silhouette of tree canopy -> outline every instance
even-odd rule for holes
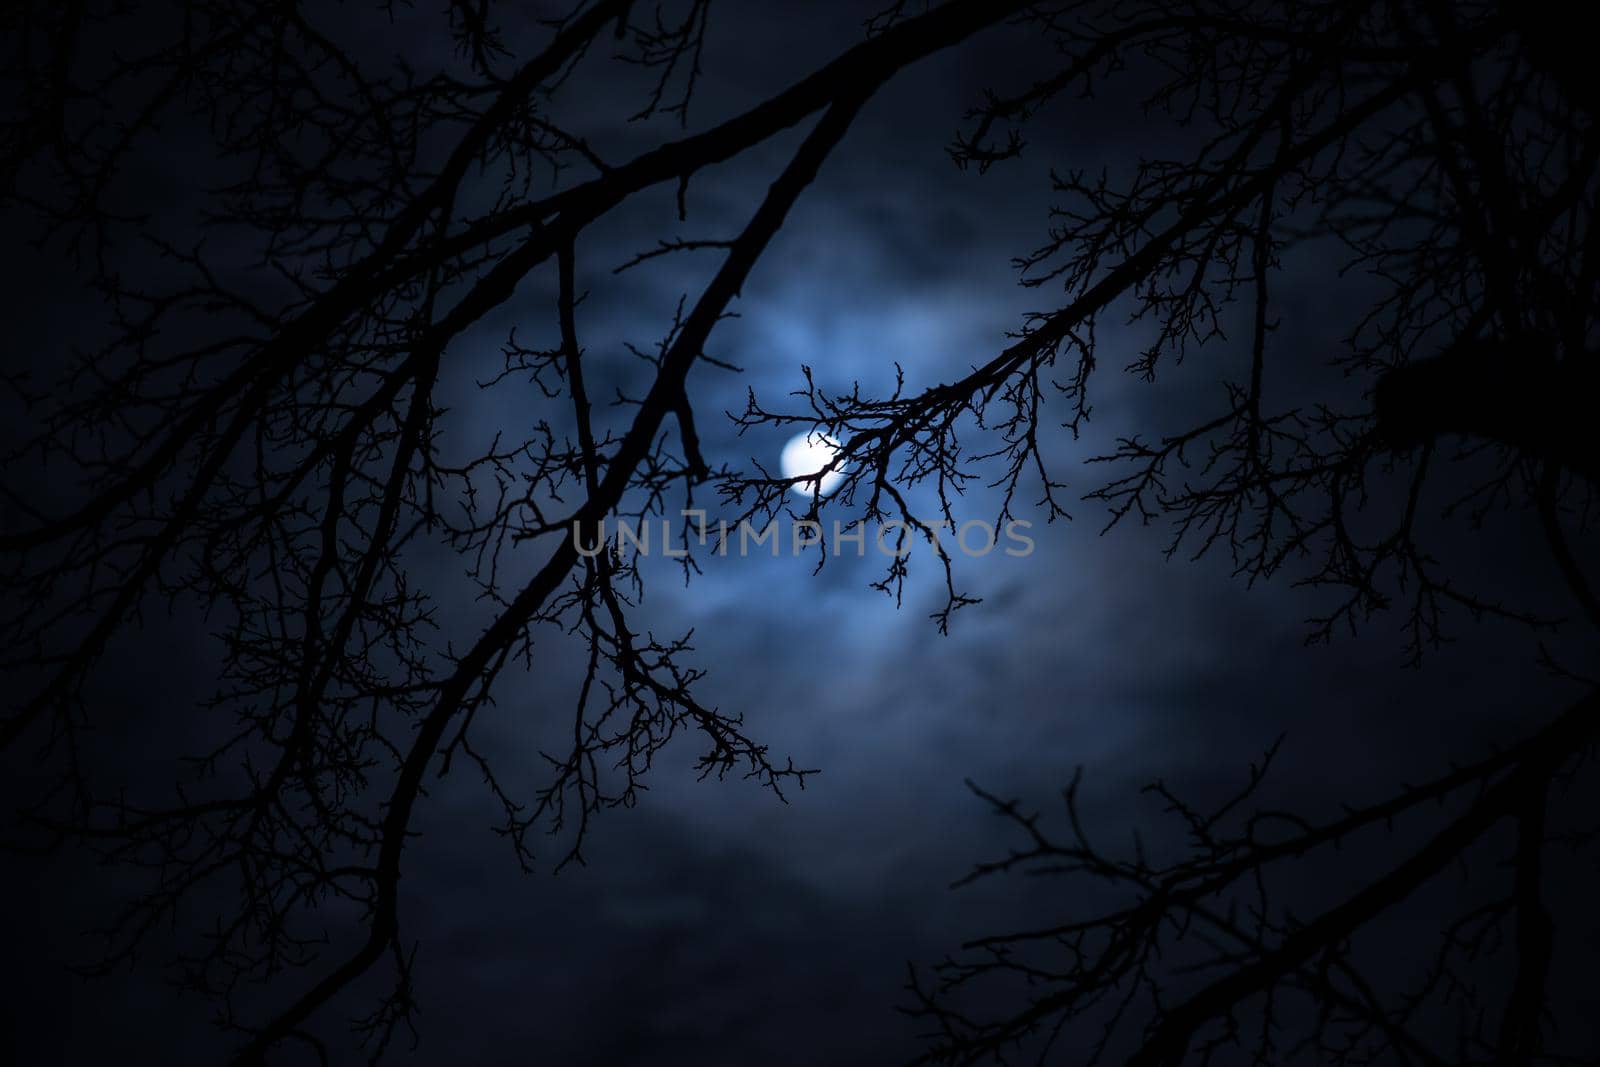
[[[1072,430],[1088,416],[1097,322],[1119,300],[1156,338],[1128,370],[1151,378],[1202,344],[1248,352],[1247,370],[1210,418],[1120,441],[1094,499],[1109,505],[1112,519],[1170,520],[1172,553],[1222,553],[1250,580],[1283,572],[1338,594],[1311,636],[1324,639],[1392,607],[1406,613],[1412,661],[1443,640],[1451,607],[1556,631],[1600,626],[1600,609],[1572,535],[1590,530],[1597,457],[1587,409],[1595,392],[1595,92],[1553,13],[1520,5],[1425,3],[1305,5],[1155,4],[1073,7],[1043,22],[1068,62],[1020,94],[989,99],[952,151],[958,161],[984,168],[1022,152],[1027,125],[1070,114],[1070,101],[1122,66],[1168,72],[1147,97],[1150,108],[1200,132],[1200,146],[1170,158],[1145,158],[1128,181],[1063,174],[1049,242],[1021,261],[1025,284],[1066,288],[1067,302],[1030,323],[1015,345],[938,399],[907,402],[908,418],[969,409],[1001,429],[1010,474],[1035,457],[1043,397],[1073,405]],[[1043,1062],[1054,1046],[1091,1063],[1593,1063],[1592,1023],[1553,1011],[1550,869],[1588,871],[1593,830],[1573,808],[1597,727],[1590,630],[1584,663],[1550,661],[1583,692],[1567,710],[1528,709],[1540,729],[1483,761],[1434,773],[1388,798],[1325,820],[1277,808],[1263,795],[1275,744],[1239,793],[1213,808],[1193,805],[1160,781],[1149,788],[1189,844],[1180,856],[1105,849],[1083,817],[1077,778],[1065,792],[1059,823],[973,785],[1019,841],[956,884],[1008,873],[1067,877],[1080,891],[1060,923],[976,938],[929,974],[912,971],[910,1012],[933,1026],[923,1063]],[[1338,272],[1365,272],[1380,284],[1337,356],[1354,387],[1307,396],[1275,337],[1274,288],[1297,255],[1334,243]],[[1529,516],[1569,594],[1561,617],[1483,595],[1434,555],[1439,546],[1502,508]],[[1459,867],[1474,872],[1432,954],[1399,979],[1372,922]],[[1365,870],[1355,891],[1302,909],[1309,867],[1337,882]],[[1410,832],[1403,854],[1370,845],[1400,823]]]
[[[1174,552],[1223,552],[1252,580],[1286,572],[1336,593],[1322,636],[1395,606],[1411,619],[1411,654],[1423,655],[1451,607],[1554,627],[1559,621],[1485,597],[1436,563],[1426,540],[1493,507],[1527,508],[1588,622],[1600,621],[1572,534],[1587,524],[1597,460],[1583,402],[1593,394],[1595,91],[1569,30],[1537,6],[1397,0],[1305,4],[955,0],[872,12],[860,41],[755,107],[689,133],[710,5],[593,0],[549,24],[488,0],[454,0],[433,14],[453,51],[432,70],[391,61],[331,6],[176,0],[152,5],[21,3],[8,9],[3,187],[9,209],[45,247],[70,254],[110,312],[111,331],[52,379],[10,374],[38,429],[9,456],[5,532],[9,700],[0,745],[29,755],[41,783],[11,834],[20,848],[81,844],[148,877],[109,929],[104,966],[118,966],[168,923],[187,933],[178,981],[215,1001],[247,1064],[299,1043],[322,1053],[326,1017],[385,977],[361,1029],[376,1054],[411,1023],[415,1002],[398,884],[429,779],[463,766],[479,774],[505,812],[500,831],[527,867],[537,833],[564,834],[557,864],[577,859],[594,814],[634,800],[654,756],[680,733],[700,736],[702,775],[748,774],[780,795],[811,772],[772,756],[735,715],[699,703],[687,639],[658,639],[636,625],[638,558],[581,554],[571,534],[619,517],[668,516],[710,490],[742,517],[774,518],[811,485],[806,517],[852,507],[852,522],[937,523],[969,485],[996,488],[999,514],[1067,514],[1048,444],[1084,428],[1101,367],[1100,327],[1130,320],[1149,335],[1127,372],[1148,378],[1199,365],[1199,350],[1246,353],[1245,373],[1187,425],[1120,440],[1090,498],[1120,520],[1171,520]],[[1549,925],[1538,902],[1547,792],[1594,737],[1592,696],[1515,747],[1330,824],[1258,817],[1237,830],[1172,798],[1196,849],[1174,865],[1110,858],[1079,837],[1060,843],[1008,801],[1030,844],[980,873],[1030,865],[1115,881],[1139,902],[1079,923],[987,942],[917,992],[916,1010],[937,1025],[927,1062],[981,1062],[1113,1003],[1110,1034],[1141,1034],[1132,1063],[1209,1062],[1244,1036],[1228,1026],[1240,1004],[1293,986],[1327,1010],[1308,1018],[1322,1053],[1355,1063],[1376,1043],[1405,1062],[1445,1062],[1407,1030],[1412,1001],[1384,1002],[1340,953],[1353,931],[1506,821],[1517,827],[1513,887],[1465,922],[1513,925],[1517,968],[1501,1018],[1484,1017],[1485,1057],[1521,1063],[1539,1051]],[[834,395],[810,382],[782,405],[752,396],[737,424],[819,429],[841,443],[839,492],[703,454],[685,382],[790,211],[878,89],[917,60],[1014,20],[1054,45],[1058,63],[988,95],[949,150],[956,164],[985,171],[1025,152],[1029,127],[1069,119],[1075,102],[1129,82],[1182,132],[1174,158],[1143,158],[1129,178],[1059,172],[1047,240],[1018,262],[1023,282],[1051,303],[961,379]],[[166,603],[200,610],[222,653],[205,745],[169,794],[138,797],[100,785],[94,688],[109,648]],[[678,211],[625,268],[691,253],[716,257],[715,273],[662,328],[646,389],[612,409],[585,384],[582,294],[615,267],[586,256],[600,227],[658,187],[676,189]],[[1227,901],[1260,888],[1267,865],[1324,848],[1444,797],[1472,802],[1414,855],[1309,922]],[[1310,398],[1297,387],[1307,356],[1274,346],[1274,280],[1303,246],[1332,246],[1381,288],[1339,352],[1345,386]],[[569,708],[570,742],[538,768],[502,767],[473,740],[501,681],[562,635],[577,635],[588,661]],[[464,343],[534,279],[554,279],[546,349],[503,337],[504,369],[481,388],[512,392],[530,414],[475,455],[456,454],[447,396]],[[203,131],[217,158],[199,232],[181,239],[126,201],[128,172],[176,124]],[[803,133],[736,234],[684,239],[694,178],[801,127]],[[610,158],[568,120],[567,101],[625,71],[646,76],[630,115],[650,146]],[[1175,935],[1204,925],[1222,976],[1183,1002],[1161,1000],[1158,955]],[[975,1019],[950,999],[990,978],[1027,980],[1015,1014]],[[934,538],[948,593],[938,626],[967,604],[956,563]],[[470,600],[488,610],[475,630],[444,620],[440,606]],[[1326,1034],[1349,1016],[1369,1028],[1342,1050]],[[468,565],[465,589],[429,563],[442,554]],[[358,929],[350,939],[324,934],[330,906]],[[1475,928],[1452,931],[1447,953],[1482,942]],[[42,503],[32,479],[44,463],[58,483]],[[898,594],[907,563],[896,558],[880,586]]]

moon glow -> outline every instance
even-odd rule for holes
[[[841,446],[832,438],[820,432],[813,431],[797,435],[784,446],[780,456],[780,468],[782,476],[787,479],[814,475],[835,458]],[[790,489],[798,495],[810,497],[814,490],[825,496],[831,493],[844,478],[844,472],[838,467],[821,476],[820,485],[812,482],[797,482]]]

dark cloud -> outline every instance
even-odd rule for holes
[[[1306,649],[1301,621],[1319,609],[1315,595],[1280,584],[1246,590],[1219,560],[1163,560],[1164,531],[1127,528],[1101,538],[1099,509],[1082,503],[1077,522],[1035,527],[1032,557],[962,560],[957,582],[985,598],[941,638],[926,616],[941,600],[935,573],[921,557],[902,608],[871,588],[882,560],[777,558],[711,559],[687,589],[670,563],[654,560],[643,617],[666,634],[693,629],[704,702],[744,712],[753,734],[819,774],[784,804],[744,781],[694,782],[690,746],[668,749],[637,808],[606,813],[595,826],[584,866],[520,877],[508,849],[490,833],[494,804],[470,772],[435,783],[405,881],[406,924],[420,946],[423,1044],[397,1063],[892,1064],[915,1049],[913,1027],[894,1013],[907,959],[932,961],[974,932],[1049,913],[1049,886],[945,888],[976,859],[1002,851],[1008,840],[962,779],[1046,804],[1081,765],[1088,809],[1111,839],[1160,816],[1137,787],[1159,776],[1203,797],[1237,789],[1249,761],[1284,731],[1283,796],[1324,808],[1379,793],[1413,772],[1416,747],[1463,759],[1559,694],[1531,668],[1530,642],[1469,629],[1422,674],[1403,672],[1395,620],[1380,618],[1360,637]],[[885,387],[897,360],[917,382],[946,380],[993,353],[1024,312],[1049,298],[1010,286],[1009,263],[1043,235],[1050,166],[1123,167],[1141,150],[1133,101],[1115,96],[1054,127],[1020,163],[982,177],[955,169],[942,149],[982,86],[1014,82],[1020,35],[1001,29],[977,46],[909,70],[873,104],[761,264],[712,349],[745,373],[700,367],[691,383],[701,411],[739,410],[748,387],[775,403],[800,384],[803,362],[829,387]],[[55,1025],[26,1027],[16,1063],[85,1063],[108,1047],[168,1063],[213,1062],[219,1046],[195,1025],[197,1006],[163,993],[147,971],[84,985],[61,972],[77,943],[61,934],[118,884],[72,860],[11,885],[13,977],[27,977],[12,1012]],[[732,113],[857,38],[857,6],[806,4],[717,11],[696,124]],[[622,342],[651,345],[678,298],[711,266],[674,257],[596,291],[579,315],[599,395],[628,390],[642,378]],[[1075,462],[1107,446],[1118,428],[1152,423],[1214,400],[1214,374],[1149,386],[1106,378],[1088,438],[1051,446],[1074,491],[1094,484]],[[132,721],[179,718],[205,679],[199,628],[150,632],[118,684]],[[531,764],[572,669],[558,643],[532,675],[504,678],[498,716],[478,728],[506,765]],[[682,236],[719,235],[761,194],[784,145],[695,179]],[[1284,337],[1305,349],[1309,378],[1362,294],[1317,280],[1285,297]],[[580,269],[598,280],[657,236],[675,206],[661,189],[580,250]],[[487,373],[509,328],[548,329],[554,278],[543,276],[470,338]],[[463,372],[448,398],[471,435],[522,418],[513,396],[478,393]],[[713,417],[700,428],[716,458],[774,463],[779,437],[742,437]],[[628,86],[608,98],[577,100],[603,149],[625,157],[639,136],[614,121]],[[61,306],[34,293],[30,345],[64,337]],[[995,499],[979,490],[961,502],[964,516],[991,516]],[[1465,555],[1516,551],[1516,538],[1455,546]],[[135,776],[162,772],[129,736]],[[481,609],[464,600],[445,608],[464,629]],[[383,39],[406,43],[404,21]]]

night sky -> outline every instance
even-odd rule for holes
[[[695,781],[692,743],[669,747],[636,806],[599,815],[577,865],[553,875],[554,842],[528,877],[490,829],[497,812],[470,767],[429,784],[402,886],[407,937],[417,942],[420,1046],[393,1049],[393,1063],[739,1065],[896,1064],[919,1051],[918,1024],[900,1014],[907,964],[931,965],[976,934],[1043,921],[1077,890],[1067,883],[1011,878],[949,888],[976,861],[1001,855],[1017,838],[963,783],[1049,809],[1079,767],[1085,808],[1101,840],[1177,848],[1181,837],[1141,786],[1158,778],[1200,801],[1232,793],[1265,747],[1285,736],[1269,787],[1273,803],[1325,815],[1515,739],[1569,699],[1575,687],[1540,668],[1541,633],[1461,614],[1448,620],[1449,644],[1408,668],[1401,613],[1380,614],[1329,644],[1305,643],[1330,594],[1295,586],[1293,572],[1250,585],[1220,556],[1165,555],[1169,529],[1130,521],[1102,535],[1104,505],[1080,499],[1101,476],[1081,461],[1111,449],[1120,433],[1176,427],[1215,406],[1239,355],[1222,343],[1146,382],[1115,372],[1118,349],[1136,350],[1143,326],[1112,327],[1102,329],[1104,368],[1084,434],[1055,433],[1046,446],[1074,518],[1048,524],[1024,505],[1038,549],[1028,558],[957,559],[957,586],[983,601],[957,613],[946,636],[929,619],[944,597],[936,567],[914,567],[901,605],[873,588],[882,559],[710,558],[687,586],[671,560],[648,560],[638,622],[666,635],[692,630],[703,703],[744,713],[749,730],[778,756],[821,771],[782,801],[740,777]],[[728,466],[775,465],[783,432],[738,434],[730,418],[751,391],[774,405],[803,383],[802,364],[828,389],[891,386],[896,362],[918,384],[950,380],[994,354],[1027,311],[1050,305],[1053,294],[1017,287],[1012,259],[1036,248],[1047,224],[1052,167],[1119,172],[1190,134],[1139,110],[1140,71],[1106,83],[1095,101],[1064,105],[1030,127],[1027,152],[986,174],[953,166],[945,147],[986,87],[1014,87],[1049,51],[1029,30],[1003,27],[907,69],[874,98],[767,252],[708,350],[742,372],[702,364],[689,379],[706,453]],[[128,883],[72,851],[6,864],[8,1009],[17,1064],[93,1064],[118,1051],[140,1062],[215,1063],[228,1046],[200,1002],[171,994],[152,965],[85,982],[65,970],[93,945],[80,937]],[[648,380],[623,343],[652,346],[680,296],[708,278],[716,256],[669,256],[616,277],[610,270],[662,237],[714,235],[739,225],[802,132],[695,177],[680,224],[670,186],[651,190],[587,235],[579,253],[580,321],[597,398]],[[169,777],[215,663],[204,622],[181,606],[114,647],[97,701],[130,782]],[[689,130],[741,111],[861,38],[861,4],[806,3],[714,5]],[[555,273],[546,269],[451,349],[461,358],[440,399],[452,409],[445,445],[467,454],[490,433],[527,417],[514,389],[484,395],[472,382],[495,369],[508,326],[550,338]],[[1316,390],[1371,290],[1361,276],[1338,277],[1314,248],[1286,261],[1278,288],[1280,372]],[[7,258],[8,358],[52,366],[97,312],[60,261],[19,246]],[[564,700],[582,655],[575,644],[549,640],[532,670],[507,673],[477,739],[508,768],[535,759],[552,726],[537,709]],[[1541,603],[1559,596],[1559,580],[1522,515],[1504,515],[1475,530],[1451,526],[1433,547],[1463,572]],[[603,155],[625,158],[663,135],[663,125],[623,123],[639,86],[622,77],[576,81],[557,102]],[[171,151],[140,155],[138,188],[180,234],[207,179],[203,131],[167,131]],[[375,53],[439,58],[422,12],[386,20],[357,5],[342,12]],[[463,586],[440,598],[445,625],[476,633],[484,609]],[[1425,905],[1389,919],[1396,947],[1431,921]],[[977,486],[958,502],[963,516],[992,515],[995,491]],[[454,560],[444,551],[412,563],[446,587]],[[1592,927],[1569,935],[1577,969],[1598,947]],[[48,494],[47,471],[24,476]]]

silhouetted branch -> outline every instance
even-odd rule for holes
[[[1433,979],[1410,999],[1386,1005],[1361,972],[1361,955],[1353,946],[1356,932],[1465,858],[1497,824],[1510,820],[1517,826],[1512,897],[1464,915],[1463,924],[1513,915],[1518,966],[1498,1028],[1478,1036],[1498,1062],[1530,1062],[1543,1043],[1543,985],[1550,955],[1550,919],[1540,902],[1541,857],[1548,843],[1542,814],[1551,780],[1597,737],[1600,696],[1591,694],[1527,740],[1496,756],[1321,825],[1272,808],[1243,813],[1240,804],[1258,795],[1277,746],[1252,770],[1246,788],[1213,811],[1199,814],[1160,785],[1151,787],[1189,828],[1190,857],[1163,865],[1139,850],[1130,858],[1116,858],[1091,843],[1078,805],[1078,778],[1064,792],[1070,838],[1060,841],[1018,805],[972,787],[1020,836],[1023,844],[1001,859],[978,864],[958,885],[1008,873],[1087,878],[1125,890],[1132,903],[1051,926],[988,936],[965,944],[966,955],[939,965],[933,988],[911,973],[912,1014],[934,1025],[928,1050],[916,1063],[1007,1062],[1011,1050],[1043,1060],[1068,1023],[1079,1023],[1093,1035],[1088,1062],[1114,1054],[1133,1064],[1211,1063],[1241,1050],[1259,1062],[1290,1062],[1291,1050],[1276,1043],[1287,1027],[1302,1027],[1324,1063],[1366,1062],[1388,1050],[1401,1062],[1460,1063],[1412,1028],[1425,999],[1449,994]],[[1429,819],[1455,811],[1402,859],[1314,918],[1301,919],[1269,894],[1285,865],[1312,862],[1356,837],[1390,830],[1398,818]],[[961,1007],[963,993],[1020,978],[1029,992],[1010,1015],[975,1016]],[[1448,935],[1432,968],[1482,966],[1488,958],[1484,928],[1462,941]],[[1351,1016],[1373,1024],[1365,1039],[1342,1044],[1341,1029]],[[1241,1031],[1246,1005],[1265,1019],[1256,1037]],[[1296,990],[1314,1005],[1309,1014],[1291,1005]],[[1174,979],[1183,974],[1218,976],[1192,985]]]

